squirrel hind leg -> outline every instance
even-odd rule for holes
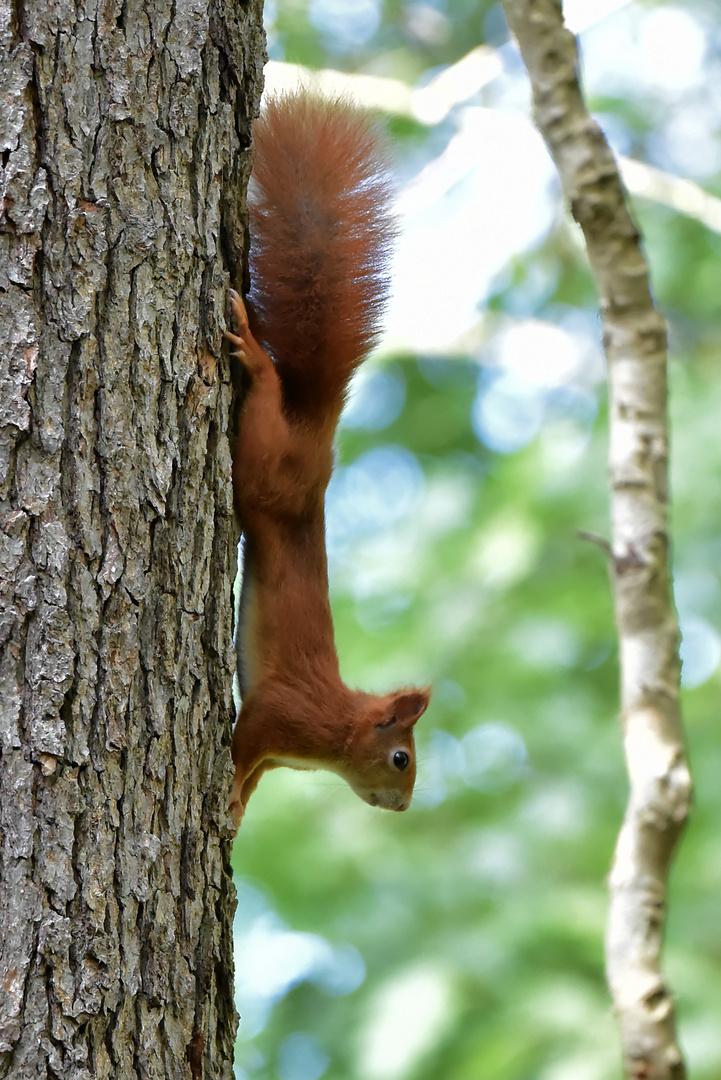
[[[243,299],[235,290],[229,289],[231,312],[235,332],[225,330],[224,337],[233,347],[232,356],[241,362],[251,377],[256,377],[264,372],[271,373],[273,380],[278,380],[273,362],[255,338],[250,329],[247,313]]]

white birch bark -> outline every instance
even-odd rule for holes
[[[560,0],[503,0],[510,27],[517,39],[531,79],[535,118],[554,158],[574,216],[582,228],[600,296],[610,392],[610,472],[612,484],[612,576],[621,665],[621,712],[630,795],[612,866],[606,948],[607,975],[621,1029],[625,1074],[636,1080],[681,1080],[686,1072],[676,1037],[673,1000],[661,973],[660,961],[666,914],[666,880],[675,846],[689,810],[691,783],[685,756],[679,704],[678,624],[672,596],[669,563],[666,326],[653,304],[647,266],[636,227],[630,215],[615,162],[602,132],[588,114],[579,86],[576,39],[564,28]]]

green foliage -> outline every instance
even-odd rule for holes
[[[244,887],[239,920],[240,944],[258,924],[319,937],[292,940],[318,954],[266,996],[267,1023],[254,1018],[251,991],[240,982],[238,1066],[251,1080],[312,1080],[321,1076],[367,1080],[591,1080],[620,1076],[620,1052],[603,973],[606,879],[627,795],[618,713],[617,650],[605,550],[579,533],[608,537],[607,423],[600,371],[584,376],[583,393],[598,405],[595,417],[545,390],[543,422],[536,437],[514,453],[497,453],[479,438],[476,405],[498,374],[487,346],[444,357],[385,356],[374,370],[389,376],[404,405],[382,425],[346,426],[341,433],[336,495],[331,494],[331,588],[341,666],[348,684],[381,690],[406,682],[434,682],[432,705],[418,726],[419,775],[413,807],[404,815],[370,810],[334,776],[280,770],[265,777],[252,800],[232,857]],[[719,236],[688,217],[640,200],[635,204],[659,299],[671,319],[674,537],[679,606],[689,642],[712,648],[720,626],[721,384],[718,373]],[[673,872],[666,966],[679,1007],[681,1038],[696,1080],[710,1080],[721,1071],[721,932],[716,914],[720,882],[721,748],[716,717],[720,677],[712,662],[683,696],[697,805]],[[334,57],[304,3],[278,3],[274,34],[289,59],[336,66],[397,69],[404,78],[457,58],[498,24],[497,9],[472,1],[432,5],[448,22],[444,37],[420,43],[408,30],[412,5],[387,0],[376,34]],[[560,327],[575,309],[584,313],[587,337],[601,337],[593,285],[574,227],[559,208],[554,225],[532,250],[515,255],[490,289],[484,333],[486,344],[510,320],[535,319]],[[407,480],[407,502],[373,517],[361,500],[336,533],[332,506],[345,506],[345,477],[381,450]],[[643,94],[632,100],[608,93],[599,106],[631,132],[640,157],[658,125],[658,108]],[[418,124],[397,119],[393,132],[413,160],[423,142]],[[310,1036],[308,1058],[293,1054],[293,1032]],[[239,952],[241,977],[248,954]]]

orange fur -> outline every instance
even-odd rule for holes
[[[232,739],[236,772],[229,808],[237,826],[262,773],[273,767],[326,768],[339,774],[367,803],[403,811],[410,802],[415,777],[414,724],[427,707],[430,690],[409,689],[378,696],[347,688],[340,678],[329,599],[325,542],[324,497],[332,469],[332,441],[350,376],[363,358],[376,331],[387,288],[385,268],[393,225],[388,211],[389,191],[383,160],[366,117],[346,103],[333,102],[302,92],[272,100],[255,128],[254,186],[251,204],[251,288],[248,313],[238,294],[230,293],[235,332],[226,334],[248,376],[233,464],[234,504],[244,536],[243,590],[238,631],[242,704]]]
[[[367,116],[349,103],[302,91],[271,99],[253,128],[255,154],[250,201],[250,265],[251,289],[248,298],[251,330],[276,362],[288,411],[319,421],[337,420],[351,375],[366,354],[377,333],[388,290],[388,261],[395,228],[390,208],[391,192],[385,156]]]

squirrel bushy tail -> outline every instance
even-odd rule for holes
[[[250,196],[250,276],[249,311],[253,333],[275,361],[283,390],[284,408],[299,419],[323,424],[340,413],[349,379],[375,339],[388,292],[388,262],[395,228],[389,208],[392,198],[384,150],[368,114],[342,99],[327,99],[305,89],[269,100],[254,128],[255,157]]]

